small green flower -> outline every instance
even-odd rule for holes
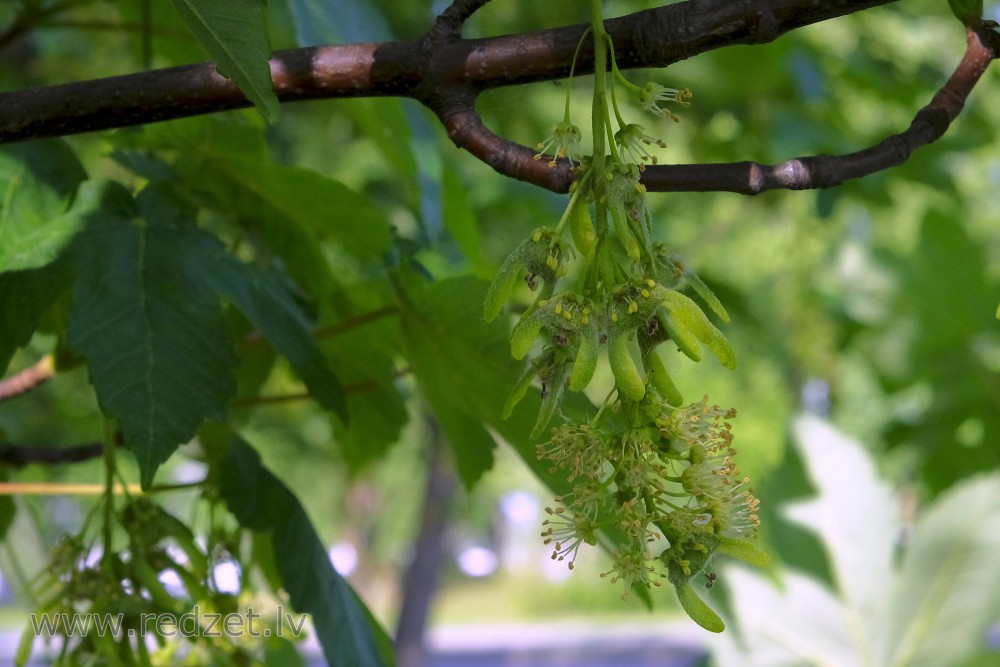
[[[553,473],[560,469],[568,470],[567,481],[574,482],[577,478],[588,479],[600,479],[604,474],[604,461],[608,455],[609,443],[604,433],[598,429],[591,429],[587,424],[566,424],[560,427],[552,429],[552,436],[548,442],[536,446],[537,458],[550,460],[553,464],[549,471]]]
[[[637,101],[643,109],[661,117],[668,117],[676,122],[680,120],[679,116],[667,109],[662,108],[658,103],[663,102],[674,103],[685,107],[690,106],[691,91],[687,89],[679,89],[666,87],[650,82],[637,92]]]
[[[551,151],[554,156],[548,164],[549,167],[555,167],[559,158],[567,159],[572,163],[581,161],[580,143],[582,136],[580,129],[572,123],[562,122],[552,128],[551,134],[543,141],[537,144],[538,153],[534,155],[534,160],[541,160],[544,154]]]
[[[649,563],[650,557],[642,547],[636,548],[632,544],[633,548],[623,548],[612,553],[613,565],[611,569],[600,574],[602,578],[609,577],[612,584],[622,581],[624,589],[621,598],[626,601],[632,587],[636,585],[648,588],[661,585],[659,579],[664,577]]]
[[[649,162],[653,165],[657,164],[657,158],[647,150],[647,146],[657,146],[664,149],[668,146],[663,140],[647,135],[643,126],[636,124],[626,124],[614,136],[616,142],[623,152],[628,154],[638,166],[640,170],[644,169],[644,162]]]
[[[593,546],[597,544],[597,527],[594,521],[580,514],[570,515],[565,508],[561,507],[554,509],[546,507],[545,511],[551,518],[545,520],[542,525],[546,528],[541,534],[545,545],[553,544],[553,552],[551,558],[560,562],[569,558],[568,569],[573,570],[575,560],[580,547],[584,544]]]

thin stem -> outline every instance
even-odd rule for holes
[[[574,54],[567,81],[567,90],[564,113],[564,123],[570,123],[570,101],[572,90],[572,82],[575,71],[576,64],[580,51],[585,39],[591,30],[589,26],[581,36],[577,44]]]
[[[265,396],[248,397],[234,400],[231,406],[238,407],[249,407],[261,405],[272,405],[311,399],[311,394],[307,392],[292,392],[294,393]],[[407,375],[412,371],[407,367],[396,370],[386,378],[371,378],[344,385],[342,390],[346,394],[356,394],[377,389],[386,379],[394,380]]]
[[[141,49],[140,56],[143,69],[149,70],[152,65],[152,27],[151,0],[141,0]]]
[[[105,483],[102,534],[102,544],[103,548],[102,565],[111,566],[112,543],[113,537],[112,531],[114,514],[114,498],[116,486],[114,479],[116,471],[116,439],[114,422],[108,417],[103,417],[104,444],[103,459],[105,467],[106,482]]]
[[[569,202],[555,228],[555,233],[557,237],[561,236],[573,208],[582,193],[586,191],[586,185],[591,176],[591,170],[587,170],[581,178],[577,182],[577,186],[573,192]]]
[[[598,238],[603,238],[608,231],[607,212],[605,196],[606,189],[605,166],[605,130],[607,110],[606,91],[606,44],[603,37],[605,33],[602,15],[601,0],[591,0],[592,16],[591,28],[593,32],[594,58],[594,88],[592,110],[592,125],[593,151],[591,168],[594,172],[593,183]]]
[[[621,74],[617,66],[614,50],[613,43],[610,36],[607,38],[612,70],[618,80],[626,85],[631,85]],[[619,129],[623,128],[626,124],[620,112],[619,106],[617,102],[616,88],[613,81],[610,87],[612,107],[619,125]]]
[[[388,305],[346,319],[333,325],[317,328],[314,332],[314,338],[331,338],[343,334],[377,320],[386,317],[398,314],[400,308],[396,305]]]
[[[191,490],[199,489],[208,483],[208,479],[206,478],[201,480],[192,482],[168,484],[161,484],[153,485],[143,493],[147,495],[158,493]]]

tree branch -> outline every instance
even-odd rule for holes
[[[586,26],[580,25],[515,35],[473,40],[460,39],[443,27],[417,42],[389,42],[306,48],[277,52],[270,63],[274,89],[281,102],[327,98],[400,96],[416,98],[440,115],[449,115],[466,106],[471,95],[488,88],[564,78],[568,73],[576,46]],[[251,105],[235,85],[218,74],[210,62],[134,74],[0,94],[0,143],[108,129],[224,111]],[[614,40],[620,68],[661,67],[721,46],[768,42],[793,29],[892,2],[888,0],[691,0],[608,20],[607,27]],[[440,25],[455,26],[482,4],[482,0],[458,0],[444,13],[453,12]],[[593,48],[584,45],[577,64],[577,73],[593,71]]]
[[[475,110],[475,98],[483,89],[566,77],[585,26],[581,25],[485,39],[463,40],[459,34],[464,21],[490,0],[453,0],[423,40],[295,49],[277,53],[270,63],[275,92],[282,103],[310,99],[373,96],[403,96],[417,99],[437,114],[453,142],[504,175],[557,192],[566,192],[575,176],[565,161],[550,169],[547,160],[534,160],[534,150],[499,137],[484,125]],[[245,107],[250,105],[236,86],[216,73],[211,62],[0,95],[0,142],[107,129]],[[650,166],[643,173],[643,182],[650,191],[726,191],[752,195],[770,190],[826,188],[903,163],[913,151],[942,137],[990,62],[998,56],[1000,39],[990,25],[981,22],[967,31],[967,51],[957,69],[931,102],[917,113],[908,129],[866,149],[841,156],[821,155],[797,158],[772,166],[754,162]],[[606,26],[614,41],[617,61],[622,68],[660,67],[724,45],[767,43],[795,28],[892,2],[888,0],[743,0],[691,0],[610,20]],[[593,71],[593,45],[583,44],[575,69],[581,74]]]

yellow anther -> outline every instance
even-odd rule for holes
[[[645,281],[648,287],[652,288],[656,286],[656,282],[652,279],[647,278],[646,281]]]
[[[581,321],[583,325],[589,324],[589,319],[588,315],[584,313],[581,318]]]
[[[572,321],[572,314],[571,312],[567,310],[567,311],[563,312],[563,317],[568,321]]]
[[[559,303],[554,307],[554,311],[556,315],[558,315],[562,313],[562,305],[563,304]]]
[[[541,232],[536,230],[533,234],[532,237],[532,241],[536,243],[540,242],[541,236]]]
[[[640,291],[642,292],[641,293],[644,298],[648,298],[650,297],[650,293],[648,290],[644,289]]]
[[[618,317],[617,313],[612,313],[611,317],[611,321],[613,322],[617,322],[618,321]]]

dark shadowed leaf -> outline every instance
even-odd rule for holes
[[[324,407],[335,411],[346,424],[348,420],[348,409],[342,385],[316,345],[312,336],[312,323],[296,299],[292,286],[286,275],[276,269],[263,269],[244,264],[225,251],[220,243],[213,241],[188,250],[184,261],[192,268],[201,267],[206,281],[220,295],[232,303],[254,324],[279,353],[287,358],[314,398]]]
[[[326,659],[330,665],[349,665],[361,667],[376,667],[388,664],[381,655],[376,636],[385,631],[373,624],[350,587],[334,569],[328,554],[299,502],[286,486],[263,466],[256,451],[243,440],[233,437],[227,455],[220,461],[219,482],[221,492],[230,510],[244,527],[255,531],[270,533],[273,537],[274,560],[280,579],[296,611],[310,614]]]
[[[69,286],[69,273],[65,264],[57,263],[44,268],[0,274],[0,374],[5,370],[15,351],[28,343],[43,314]]]
[[[69,324],[69,345],[86,356],[90,377],[103,412],[119,422],[127,444],[137,456],[143,488],[150,485],[157,467],[173,453],[178,445],[191,439],[205,418],[224,419],[226,405],[236,390],[234,375],[236,361],[228,325],[218,298],[199,274],[190,270],[179,260],[205,237],[193,227],[182,227],[165,218],[142,219],[129,193],[116,183],[97,183],[105,206],[91,213],[71,252],[77,275]]]

